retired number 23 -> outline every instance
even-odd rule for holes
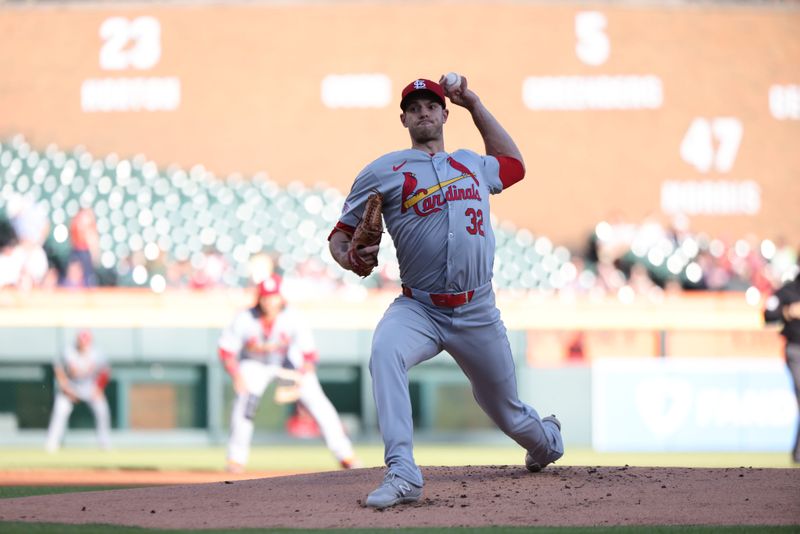
[[[481,209],[476,210],[473,208],[469,208],[465,211],[465,215],[470,218],[470,225],[465,228],[472,236],[478,234],[484,236],[483,218],[483,214]]]

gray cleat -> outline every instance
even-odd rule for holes
[[[387,473],[382,484],[368,495],[366,501],[366,506],[381,509],[399,504],[417,502],[420,498],[422,494],[422,488],[414,485],[406,481],[392,473]]]
[[[527,469],[531,472],[539,472],[549,464],[542,465],[534,460],[530,454],[531,453],[526,453],[525,460],[525,464]],[[542,418],[542,421],[549,421],[555,424],[560,432],[561,428],[561,424],[554,414],[553,415]]]

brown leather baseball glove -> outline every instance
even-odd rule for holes
[[[382,209],[383,195],[379,192],[375,190],[367,199],[362,219],[356,227],[349,245],[348,252],[348,258],[352,268],[351,270],[360,276],[365,277],[369,275],[377,264],[373,265],[369,264],[359,255],[357,251],[365,247],[379,244],[381,240],[383,230]]]
[[[279,381],[279,382],[274,391],[274,400],[276,404],[288,404],[296,401],[300,398],[301,394],[300,386],[296,382],[286,381]]]
[[[273,399],[278,404],[286,404],[294,402],[300,398],[304,375],[296,370],[281,368],[276,372],[277,380],[277,385],[275,389]]]

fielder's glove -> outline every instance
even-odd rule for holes
[[[286,404],[295,402],[301,397],[301,391],[304,375],[297,371],[282,368],[276,373],[277,379],[277,386],[275,389],[273,400],[278,404]]]
[[[275,390],[273,399],[276,404],[286,404],[295,402],[301,397],[300,385],[296,382],[280,380]]]
[[[377,258],[374,265],[366,262],[357,251],[365,247],[380,244],[383,230],[382,209],[383,195],[376,190],[367,199],[362,219],[355,229],[348,250],[348,257],[352,271],[362,277],[368,276],[377,264]]]

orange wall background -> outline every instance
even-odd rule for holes
[[[5,6],[0,9],[0,140],[21,132],[38,150],[53,142],[66,149],[82,144],[98,157],[114,151],[124,157],[142,153],[161,166],[202,164],[218,175],[265,172],[278,182],[326,183],[346,192],[358,170],[386,151],[408,147],[408,138],[398,119],[397,96],[404,85],[418,76],[435,78],[450,70],[461,72],[517,141],[526,159],[529,176],[510,193],[494,199],[494,215],[568,245],[578,245],[596,223],[617,209],[636,223],[651,212],[661,216],[660,189],[664,181],[712,180],[755,181],[761,189],[761,209],[753,215],[699,215],[692,218],[692,228],[735,238],[748,233],[800,242],[800,120],[775,118],[769,107],[769,89],[774,84],[800,85],[800,9],[711,6],[636,6],[479,2],[462,5],[450,3],[280,4],[81,6]],[[522,98],[523,81],[530,76],[601,76],[606,75],[654,75],[662,81],[663,103],[658,109],[565,111],[527,109]],[[178,77],[181,89],[180,105],[173,111],[86,112],[81,109],[81,83],[90,78]],[[160,23],[160,59],[148,69],[103,70],[99,61],[100,49],[108,43],[99,28],[110,17],[134,18],[152,16]],[[695,118],[735,117],[742,125],[742,138],[730,170],[701,172],[680,157],[680,145]],[[330,109],[321,102],[321,81],[329,74],[382,73],[391,80],[392,102],[383,108]],[[606,60],[597,66],[583,63],[576,52],[576,15],[588,11],[601,12],[610,49]],[[447,147],[483,148],[466,111],[454,109],[446,130]]]

